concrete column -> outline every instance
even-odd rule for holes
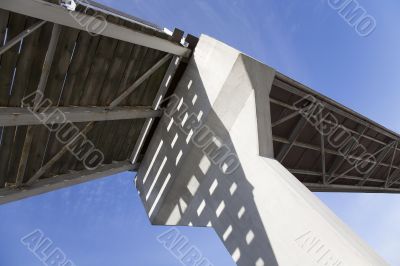
[[[278,162],[273,159],[272,131],[268,97],[275,73],[272,69],[226,45],[207,36],[201,36],[199,43],[184,74],[156,131],[138,173],[136,184],[145,207],[153,224],[160,225],[206,226],[213,227],[238,265],[330,266],[387,265],[303,185]]]

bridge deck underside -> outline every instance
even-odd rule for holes
[[[50,100],[53,106],[64,108],[97,108],[105,113],[108,107],[115,99],[168,53],[100,35],[93,35],[84,30],[80,30],[61,25],[58,38],[54,37],[54,23],[47,22],[5,52],[0,55],[0,115],[10,114],[10,108],[22,108],[22,99],[37,90],[43,74],[45,58],[50,48],[52,38],[56,40],[55,52],[53,56],[47,82],[43,88],[44,98]],[[47,163],[57,155],[64,146],[56,137],[56,133],[39,123],[29,126],[22,123],[14,126],[4,126],[3,120],[0,129],[0,192],[6,188],[7,194],[12,187],[23,185]],[[121,162],[128,162],[146,119],[150,117],[156,119],[160,115],[148,115],[144,114],[132,119],[133,115],[124,118],[96,121],[86,135],[96,148],[104,154],[104,165],[117,164]],[[118,107],[140,112],[153,110],[152,105],[166,73],[170,59],[157,69],[130,94],[119,103]],[[0,9],[0,47],[19,35],[23,31],[40,22],[38,19]],[[40,176],[40,180],[84,170],[83,163],[67,152]],[[168,35],[107,14],[107,22],[163,39],[167,41]],[[73,123],[81,130],[93,122],[89,121]],[[27,143],[28,133],[33,140],[31,144]],[[95,14],[93,10],[87,8],[86,14]],[[24,174],[18,173],[19,169],[25,169]],[[24,149],[29,151],[28,155],[24,154]],[[17,178],[21,179],[19,185]]]
[[[161,48],[155,49],[125,41],[125,35],[116,40],[108,35],[92,35],[85,30],[47,22],[39,26],[42,20],[0,8],[0,200],[11,192],[17,192],[22,188],[26,189],[28,181],[40,181],[41,186],[49,185],[42,180],[55,180],[61,176],[75,174],[73,178],[94,175],[85,170],[82,162],[67,151],[59,156],[65,145],[57,139],[56,134],[40,123],[32,123],[32,119],[22,119],[20,114],[25,112],[22,105],[23,98],[39,90],[43,91],[44,99],[50,100],[53,106],[75,113],[75,124],[81,131],[92,126],[85,134],[94,146],[104,154],[105,159],[101,169],[108,173],[121,170],[133,170],[132,153],[140,142],[144,146],[139,151],[139,159],[144,154],[152,131],[146,130],[147,138],[143,131],[147,128],[154,129],[157,123],[148,123],[150,119],[157,122],[161,113],[151,112],[167,77],[171,92],[179,78],[169,75],[174,51],[185,49],[180,43],[181,36],[170,37],[156,28],[96,10],[79,6],[78,12],[91,16],[102,14],[114,28],[120,27],[123,33],[128,29],[146,39],[149,46]],[[312,191],[391,192],[400,193],[400,158],[399,135],[277,72],[270,97],[273,140],[275,157]],[[322,116],[329,114],[333,116],[346,136],[353,139],[357,148],[346,152],[349,142],[343,141],[336,147],[332,142],[337,134],[322,136],[317,129],[325,124],[309,122],[296,108],[295,103],[307,95],[323,105]],[[367,171],[359,165],[361,154],[371,155],[367,161],[372,167]],[[113,107],[114,102],[139,80],[140,84]],[[4,52],[3,48],[25,31],[29,33]],[[44,8],[59,1],[27,1],[27,3],[41,4]],[[109,109],[116,109],[125,114],[117,116]],[[11,5],[9,0],[4,0],[0,5]],[[39,25],[36,30],[28,32],[34,25]],[[141,80],[157,64],[153,72]],[[93,112],[93,120],[86,112]],[[169,58],[166,49],[172,53]],[[79,113],[87,118],[79,118]],[[23,12],[30,12],[28,7]]]
[[[399,135],[383,127],[326,97],[278,73],[271,92],[271,111],[275,157],[302,182],[314,191],[380,192],[400,193],[400,158]],[[321,126],[325,127],[326,131],[321,135]],[[321,117],[327,118],[325,122],[321,124]],[[315,108],[318,104],[321,107]]]

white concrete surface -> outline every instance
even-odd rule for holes
[[[275,71],[226,45],[207,36],[201,36],[199,44],[177,89],[178,99],[172,99],[168,111],[177,111],[170,117],[164,115],[157,129],[138,173],[137,184],[143,202],[153,224],[172,225],[212,226],[215,230],[238,265],[329,266],[378,266],[387,264],[327,208],[323,203],[280,164],[269,156],[273,153],[270,124],[268,96]],[[205,128],[213,132],[208,143],[202,143],[199,137]],[[221,156],[211,153],[212,147],[220,147]],[[226,166],[231,162],[235,163],[234,156],[238,158],[238,168]],[[201,124],[196,124],[192,117],[200,118]]]

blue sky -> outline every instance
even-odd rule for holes
[[[179,260],[182,256],[175,257],[157,240],[160,235],[167,232],[171,228],[151,226],[133,183],[134,173],[123,173],[74,187],[53,192],[26,200],[0,206],[0,266],[43,266],[42,262],[21,243],[21,239],[38,229],[43,232],[43,237],[40,237],[41,241],[48,237],[53,243],[46,255],[58,248],[64,252],[67,258],[73,262],[75,266],[172,266],[182,266]],[[188,244],[181,254],[192,247],[196,247],[202,254],[206,258],[215,265],[234,265],[229,254],[225,249],[213,230],[205,228],[178,228],[179,234],[173,236],[185,236],[188,240]]]
[[[212,36],[254,57],[278,70],[395,131],[400,132],[399,106],[400,92],[400,33],[398,27],[400,23],[400,2],[396,0],[377,1],[357,0],[377,21],[377,29],[369,37],[361,37],[327,4],[328,0],[184,0],[101,0],[106,4],[171,29],[177,27],[195,35],[202,33]],[[166,229],[150,227],[132,184],[133,176],[119,175],[96,182],[75,187],[32,199],[0,207],[0,244],[0,265],[42,265],[18,242],[21,236],[39,228],[59,246],[78,265],[180,265],[178,261],[156,241],[157,235]],[[400,265],[400,226],[400,195],[350,194],[317,194],[321,199],[392,265]],[[192,230],[182,229],[185,235],[216,265],[232,265],[228,256],[211,230],[200,229]],[[97,263],[89,263],[88,259],[98,259]]]

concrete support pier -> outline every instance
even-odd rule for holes
[[[152,223],[158,225],[206,226],[213,227],[238,265],[245,266],[255,265],[312,266],[378,266],[387,264],[340,220],[311,192],[275,159],[272,140],[269,95],[276,72],[267,66],[214,39],[203,35],[174,94],[168,98],[169,103],[153,136],[137,175],[136,185]]]

